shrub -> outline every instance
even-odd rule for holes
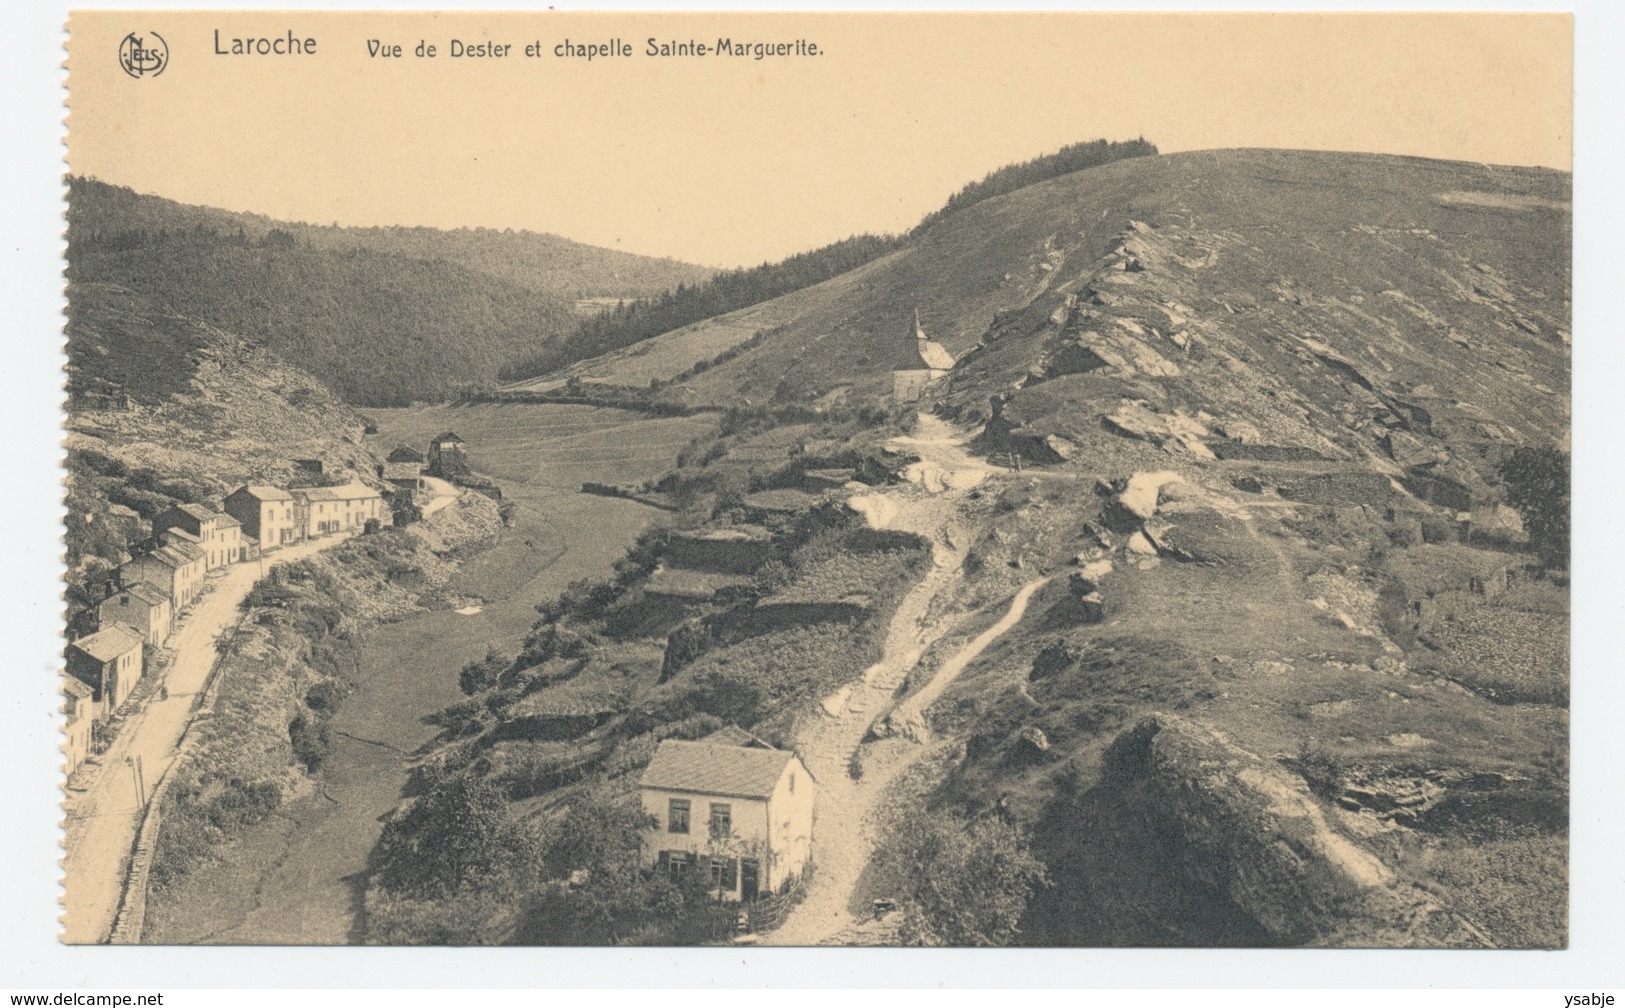
[[[409,808],[386,824],[375,849],[378,881],[387,889],[406,896],[432,898],[457,892],[495,876],[530,850],[525,833],[508,817],[505,793],[495,784],[467,773],[439,774]]]
[[[313,773],[319,770],[330,749],[331,739],[326,718],[317,714],[300,712],[288,724],[288,733],[295,758]]]
[[[1570,462],[1568,454],[1551,447],[1519,447],[1497,473],[1507,485],[1507,502],[1521,514],[1531,545],[1546,568],[1567,570],[1570,550]]]
[[[305,702],[306,706],[315,711],[331,715],[348,692],[343,683],[335,679],[327,679],[312,686],[306,693]]]
[[[1033,893],[1048,882],[1046,870],[1029,850],[1029,838],[1022,828],[995,816],[971,821],[949,814],[904,816],[877,855],[877,867],[882,876],[900,881],[907,902],[903,939],[910,943],[953,946],[999,946],[1011,944],[1018,934],[1018,923]]]
[[[496,651],[494,647],[489,647],[483,659],[465,665],[459,675],[459,685],[463,693],[470,695],[490,689],[497,684],[503,672],[507,670],[511,663]]]

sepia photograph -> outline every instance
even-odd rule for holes
[[[67,21],[60,658],[62,944],[166,946],[525,946],[1561,950],[1570,940],[1570,538],[1573,18],[1565,13],[560,13],[89,10]]]

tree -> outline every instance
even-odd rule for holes
[[[1552,447],[1519,447],[1497,473],[1506,486],[1508,503],[1520,513],[1531,545],[1545,568],[1562,570],[1568,568],[1570,549],[1570,460],[1568,454]]]
[[[881,875],[900,881],[906,900],[905,939],[919,944],[953,946],[1008,946],[1019,933],[1017,925],[1035,889],[1048,883],[1045,868],[1031,853],[1024,829],[996,817],[968,821],[952,814],[907,816],[876,856]]]
[[[540,901],[520,927],[521,942],[560,937],[579,944],[623,944],[645,927],[680,921],[691,898],[666,875],[648,871],[643,864],[642,834],[655,823],[635,794],[599,787],[581,794],[553,832],[542,856],[549,876],[572,880],[568,890]]]
[[[463,693],[470,695],[490,689],[497,685],[502,674],[511,666],[512,662],[491,646],[489,645],[484,659],[468,663],[459,673],[459,685]]]
[[[439,776],[403,814],[386,824],[376,849],[380,880],[385,887],[399,894],[432,898],[452,894],[491,880],[527,854],[531,846],[528,835],[509,817],[506,798],[501,789],[489,781],[465,772]]]

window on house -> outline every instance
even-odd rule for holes
[[[710,835],[717,838],[731,835],[731,805],[727,803],[710,803]]]
[[[738,860],[733,858],[712,859],[709,866],[710,874],[711,888],[720,890],[724,892],[732,892],[736,890],[738,885]]]
[[[692,856],[686,851],[662,851],[659,856],[660,865],[670,872],[674,876],[682,876],[691,866]]]
[[[668,805],[668,832],[673,833],[688,834],[690,830],[690,818],[691,802],[686,799],[670,799]]]
[[[788,783],[788,790],[791,795],[795,794],[796,778],[794,770],[790,772]]]

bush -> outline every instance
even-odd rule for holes
[[[432,775],[426,789],[403,813],[386,823],[375,850],[378,883],[393,893],[416,898],[438,898],[476,886],[503,872],[531,850],[526,833],[508,817],[506,796],[498,785],[467,773]]]
[[[490,689],[497,685],[502,673],[508,669],[511,663],[496,651],[494,647],[490,647],[483,659],[465,665],[459,675],[459,685],[463,693],[470,695]]]
[[[335,679],[327,679],[312,686],[306,693],[305,704],[312,710],[328,715],[336,711],[348,691],[343,683]]]
[[[312,773],[318,771],[330,750],[331,740],[326,717],[316,714],[302,712],[294,717],[288,726],[288,733],[295,758]]]
[[[1569,455],[1554,448],[1519,447],[1497,473],[1507,485],[1507,502],[1521,514],[1531,545],[1546,568],[1567,570],[1570,550],[1570,462]]]
[[[1001,946],[1011,944],[1019,934],[1017,926],[1035,890],[1047,883],[1046,869],[1029,850],[1029,838],[1023,829],[998,817],[968,821],[953,814],[904,816],[877,854],[877,867],[882,876],[899,881],[906,901],[903,939],[910,943],[943,946]]]

